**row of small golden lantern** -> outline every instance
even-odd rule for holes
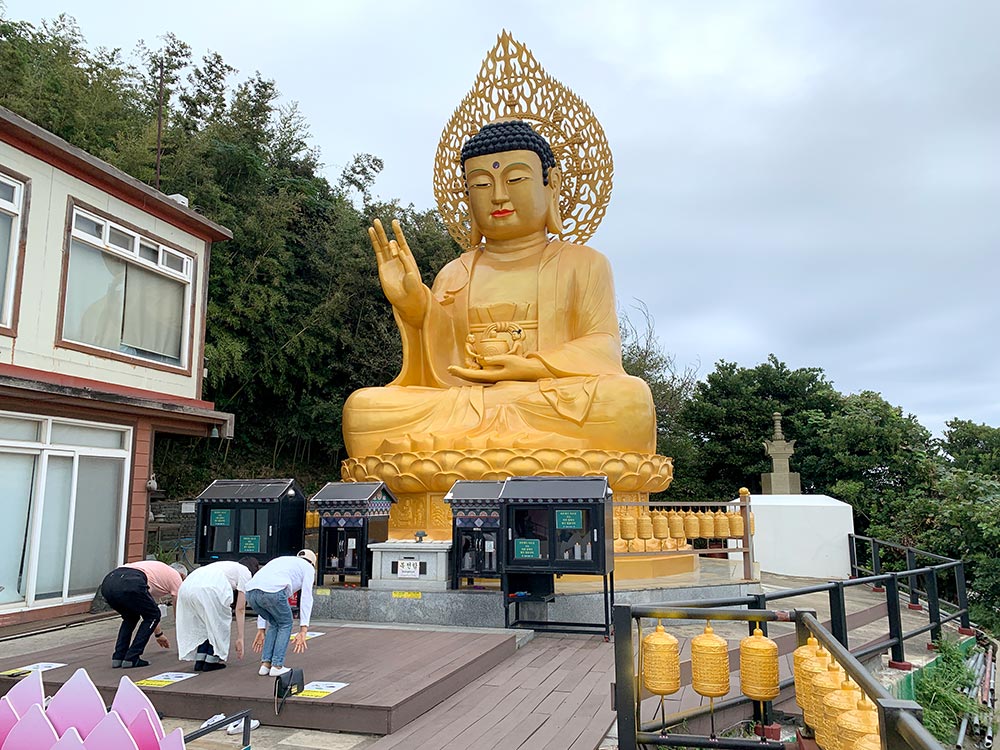
[[[814,731],[817,743],[824,750],[881,750],[876,707],[816,640],[810,636],[807,643],[793,651],[793,666],[796,703],[803,708],[804,720]],[[778,646],[757,627],[752,636],[742,639],[740,646],[740,687],[743,694],[755,701],[771,701],[780,693]],[[691,663],[692,687],[698,694],[711,699],[726,696],[730,690],[728,642],[714,633],[707,623],[704,632],[691,640]],[[678,640],[658,623],[656,629],[642,640],[642,684],[650,693],[664,697],[680,690],[680,670]]]
[[[744,535],[745,525],[743,516],[737,511],[724,512],[720,509],[713,513],[709,511],[696,512],[690,509],[686,512],[653,510],[636,516],[615,516],[613,520],[613,533],[616,552],[636,552],[681,549],[687,548],[686,541],[699,538],[712,539],[741,539]],[[750,532],[752,536],[755,531],[754,516],[750,512]]]

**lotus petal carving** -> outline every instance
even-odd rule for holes
[[[395,493],[433,492],[446,493],[458,479],[479,480],[500,480],[512,476],[607,476],[613,491],[651,493],[665,490],[671,483],[673,474],[672,459],[654,454],[591,450],[565,450],[547,448],[519,451],[506,448],[409,452],[351,458],[342,463],[342,477],[344,481],[385,481]]]

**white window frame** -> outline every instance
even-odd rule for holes
[[[180,363],[172,363],[134,353],[104,348],[89,342],[72,340],[63,335],[63,339],[87,347],[142,361],[173,368],[186,369],[190,360],[191,306],[195,265],[193,258],[116,222],[74,205],[70,223],[70,238],[144,268],[184,283],[185,287],[182,315],[183,325],[181,340]],[[78,216],[102,225],[100,238],[77,228],[76,222]],[[132,237],[131,251],[110,243],[111,228]],[[155,263],[141,256],[139,251],[140,245],[158,249],[158,258]],[[181,259],[182,270],[178,271],[167,265],[167,258]],[[69,271],[67,267],[66,288],[63,293],[68,293]]]
[[[3,291],[3,303],[0,309],[0,327],[9,328],[13,326],[14,308],[14,299],[16,294],[17,274],[20,252],[20,242],[22,230],[22,219],[24,212],[25,186],[23,182],[19,181],[0,171],[0,183],[14,188],[14,201],[7,201],[0,198],[0,211],[13,218],[8,256],[6,279],[6,285]]]
[[[95,592],[70,596],[68,591],[72,556],[79,462],[81,457],[92,457],[121,459],[123,463],[122,480],[115,557],[115,567],[124,563],[127,519],[131,500],[129,489],[131,485],[133,428],[128,426],[15,412],[0,411],[0,416],[41,422],[41,439],[37,441],[24,441],[0,439],[0,448],[5,452],[34,455],[37,461],[31,503],[27,567],[28,584],[23,601],[0,606],[0,613],[42,607],[57,606],[92,600]],[[71,457],[73,461],[69,518],[65,547],[66,558],[63,574],[63,587],[59,596],[37,599],[37,569],[40,551],[47,465],[49,456]],[[122,435],[122,445],[127,447],[119,449],[55,444],[51,443],[52,427],[54,423],[89,427],[116,432]]]

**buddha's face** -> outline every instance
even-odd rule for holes
[[[545,230],[548,209],[552,198],[552,183],[544,185],[541,161],[537,154],[529,150],[516,150],[468,158],[465,163],[466,178],[472,215],[480,232],[489,240],[508,240],[523,237]]]

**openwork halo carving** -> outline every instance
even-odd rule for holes
[[[443,130],[435,157],[434,190],[439,212],[451,235],[465,249],[473,249],[469,225],[470,212],[460,158],[461,146],[484,125],[499,119],[521,119],[527,121],[549,142],[563,177],[560,199],[563,228],[559,238],[585,244],[593,235],[605,215],[612,188],[613,160],[604,131],[589,106],[575,93],[545,72],[528,49],[505,31],[499,35],[496,46],[486,57],[472,88],[455,111]]]

